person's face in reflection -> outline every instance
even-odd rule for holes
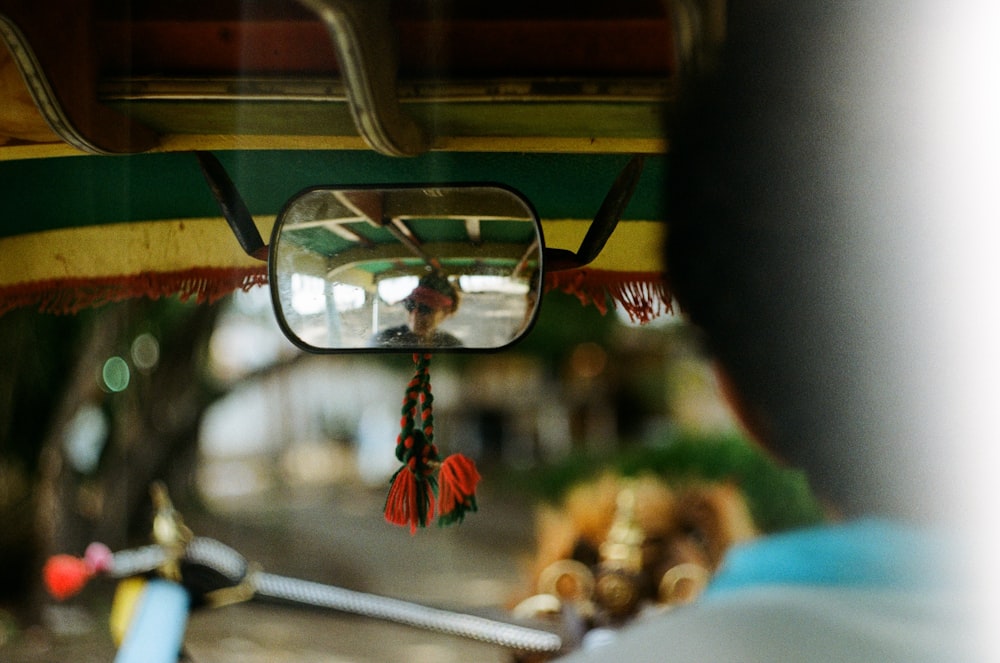
[[[428,338],[432,336],[435,330],[447,316],[448,312],[443,309],[437,308],[410,300],[406,302],[406,306],[408,313],[408,323],[411,330],[414,334],[422,338]]]

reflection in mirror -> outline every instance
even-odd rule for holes
[[[284,332],[299,346],[314,352],[369,349],[434,350],[443,348],[494,349],[510,344],[530,329],[540,299],[542,242],[538,220],[530,205],[519,194],[498,186],[461,186],[366,189],[313,188],[300,193],[287,204],[277,220],[270,245],[270,282],[275,309]]]

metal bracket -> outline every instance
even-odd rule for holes
[[[199,151],[194,153],[205,179],[225,218],[241,247],[248,256],[263,261],[268,261],[268,247],[264,242],[242,197],[223,166],[215,156],[209,152]]]
[[[158,144],[158,136],[149,128],[114,110],[99,103],[97,95],[97,57],[94,43],[92,3],[68,0],[39,3],[32,0],[0,0],[0,37],[9,49],[35,103],[44,118],[55,133],[67,143],[83,151],[99,154],[125,154],[147,151]]]
[[[582,267],[590,263],[598,256],[618,224],[636,188],[644,166],[644,156],[636,155],[629,161],[616,178],[576,252],[563,249],[546,247],[545,251],[546,271],[560,271]]]
[[[416,122],[401,110],[396,89],[398,58],[394,42],[390,37],[389,0],[299,0],[300,4],[315,12],[325,23],[332,40],[343,78],[349,106],[358,132],[370,147],[383,154],[391,156],[414,156],[429,150],[429,140]]]

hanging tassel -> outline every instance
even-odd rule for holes
[[[403,464],[392,477],[384,511],[385,519],[392,524],[409,527],[412,535],[420,527],[426,527],[437,514],[439,525],[444,526],[461,522],[467,512],[478,510],[474,493],[480,477],[472,460],[460,454],[450,455],[442,462],[433,441],[433,401],[429,372],[430,354],[414,354],[415,373],[408,385],[402,404],[401,431],[397,438],[395,453],[398,460]]]
[[[385,517],[388,522],[401,526],[409,525],[411,534],[415,534],[418,527],[426,527],[433,518],[435,503],[436,482],[432,474],[433,470],[424,462],[415,457],[410,457],[403,466],[393,475],[385,509]],[[417,431],[413,439],[422,438],[423,434]]]
[[[467,512],[477,512],[477,505],[475,495],[476,486],[481,478],[472,460],[460,454],[454,454],[447,457],[441,465],[439,472],[440,493],[439,508],[439,525],[444,526],[461,522]]]
[[[433,444],[432,396],[430,392],[429,365],[431,354],[414,354],[415,373],[408,385],[402,404],[401,431],[397,439],[395,455],[403,465],[392,477],[384,511],[385,519],[392,524],[410,527],[411,534],[415,534],[418,527],[426,527],[434,517],[436,491],[437,487],[434,472],[438,459],[436,449]],[[416,426],[419,417],[421,426]]]

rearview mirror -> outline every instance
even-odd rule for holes
[[[265,245],[246,205],[222,164],[212,153],[195,152],[199,166],[222,213],[244,252],[253,258],[267,261],[272,300],[278,322],[286,336],[302,349],[311,352],[465,349],[481,351],[505,347],[527,333],[536,318],[545,269],[553,272],[582,268],[598,257],[628,205],[643,169],[644,157],[635,154],[615,178],[577,251],[544,247],[539,219],[529,202],[514,190],[496,185],[418,185],[381,187],[311,187],[286,202],[274,225],[271,244]]]
[[[409,186],[378,188],[309,188],[289,200],[276,220],[269,249],[269,281],[278,322],[294,344],[309,352],[338,352],[353,350],[423,351],[461,348],[480,351],[505,347],[524,335],[533,323],[540,298],[543,249],[539,221],[529,202],[516,191],[494,185],[450,185],[442,187]]]

